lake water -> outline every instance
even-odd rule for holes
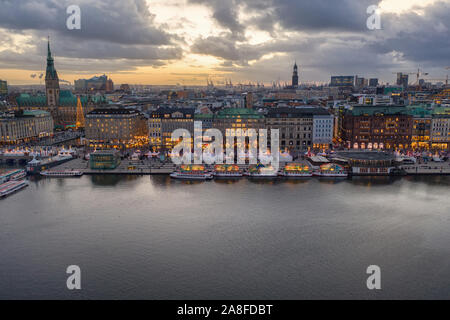
[[[0,298],[123,299],[368,299],[402,298],[411,299],[450,298],[450,177],[365,178],[337,181],[312,179],[300,181],[252,181],[245,179],[234,181],[214,181],[194,183],[174,181],[165,176],[112,176],[102,175],[68,179],[39,179],[31,181],[30,187],[0,201]],[[66,287],[66,267],[77,264],[82,270],[82,291],[69,291]],[[382,291],[369,291],[366,286],[368,265],[380,265]]]

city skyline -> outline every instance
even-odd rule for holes
[[[257,1],[233,0],[229,2],[195,0],[151,1],[104,1],[94,4],[84,1],[5,1],[0,14],[0,75],[11,85],[44,83],[39,77],[30,77],[45,72],[46,37],[50,34],[55,62],[62,79],[73,83],[77,79],[106,73],[118,84],[122,83],[154,85],[205,85],[208,79],[219,85],[230,79],[234,83],[258,82],[269,84],[275,81],[290,83],[294,61],[299,65],[299,82],[317,82],[328,83],[331,75],[357,75],[369,78],[378,78],[383,82],[395,83],[395,72],[412,73],[420,67],[434,79],[444,79],[447,73],[445,69],[450,46],[447,38],[450,25],[448,17],[450,0],[410,1],[344,1],[338,4],[333,1],[299,1],[279,0]],[[73,3],[79,5],[81,10],[81,30],[68,30],[66,26],[66,8]],[[367,6],[379,5],[382,30],[369,30],[366,25]]]

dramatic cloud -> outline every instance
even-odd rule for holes
[[[392,82],[392,72],[401,71],[411,72],[418,68],[425,68],[430,75],[442,76],[450,54],[450,0],[339,0],[146,0],[98,0],[1,0],[0,5],[0,69],[42,70],[45,64],[46,36],[51,35],[53,51],[59,70],[81,73],[94,72],[118,73],[135,72],[141,67],[169,68],[166,75],[175,77],[178,82],[184,73],[187,81],[213,76],[243,80],[270,82],[279,79],[289,79],[294,59],[300,64],[300,81],[327,81],[332,74],[343,74],[376,77]],[[82,13],[81,30],[67,30],[66,25],[66,7],[78,3]],[[365,24],[369,16],[366,9],[371,5],[381,5],[381,30],[369,30]]]

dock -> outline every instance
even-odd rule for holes
[[[170,174],[174,172],[176,168],[175,164],[166,162],[162,163],[158,161],[140,160],[122,160],[117,168],[108,170],[92,170],[89,166],[89,162],[80,158],[77,158],[52,168],[52,170],[77,170],[82,172],[87,175],[92,174],[102,174],[125,175],[153,175]]]
[[[423,163],[411,165],[402,165],[398,167],[403,170],[406,174],[411,175],[450,175],[450,161],[442,162],[436,162],[432,161],[434,162]]]

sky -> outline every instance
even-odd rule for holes
[[[393,83],[397,72],[416,73],[418,68],[429,74],[424,78],[443,80],[450,71],[444,68],[450,66],[450,0],[171,0],[0,0],[0,79],[7,80],[9,84],[35,84],[44,83],[38,76],[45,71],[47,42],[49,36],[59,78],[72,83],[76,79],[106,74],[117,84],[180,85],[205,85],[208,78],[218,85],[230,80],[234,83],[262,82],[268,84],[274,81],[290,82],[294,61],[298,63],[300,83],[329,82],[330,75],[356,75]],[[79,5],[81,12],[81,30],[69,30],[66,25],[67,9],[71,5]],[[381,23],[380,29],[371,30],[366,26],[369,15],[366,8],[376,4]],[[412,83],[417,76],[410,75]]]

